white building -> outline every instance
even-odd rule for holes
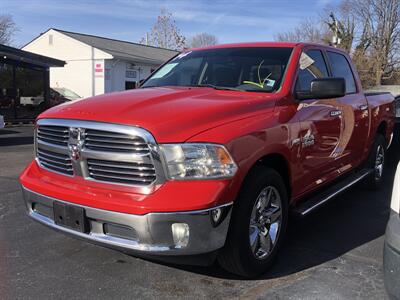
[[[84,97],[92,96],[115,91],[122,91],[128,89],[135,88],[136,83],[145,78],[161,64],[177,54],[176,51],[96,36],[70,32],[57,29],[49,29],[26,45],[21,49],[65,61],[65,68],[50,68],[50,87],[65,87]]]

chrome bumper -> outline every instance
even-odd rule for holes
[[[183,212],[161,213],[151,213],[144,215],[134,215],[104,210],[73,204],[42,195],[22,187],[23,194],[29,216],[35,220],[54,229],[97,244],[118,249],[127,252],[155,255],[194,255],[212,252],[224,246],[230,220],[232,203],[225,205],[204,210]],[[90,226],[88,232],[84,233],[58,225],[54,222],[53,209],[53,203],[58,201],[69,205],[83,207]],[[173,223],[186,223],[189,228],[189,240],[186,246],[176,245],[173,238],[172,227]],[[215,223],[212,212],[220,208],[221,216]]]

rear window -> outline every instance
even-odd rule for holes
[[[354,77],[350,66],[348,61],[344,55],[337,53],[328,51],[327,53],[331,66],[332,71],[332,75],[335,77],[341,77],[345,79],[346,83],[346,93],[348,94],[352,93],[356,93],[356,85]]]

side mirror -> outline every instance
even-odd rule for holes
[[[307,93],[301,92],[297,93],[297,98],[301,100],[310,99],[321,99],[338,98],[342,97],[346,95],[346,84],[344,78],[321,78],[319,79],[314,79],[311,83],[310,92],[305,92]]]
[[[325,78],[321,79],[316,79],[311,82],[311,93],[315,99],[337,98],[345,96],[346,92],[346,84],[344,78]]]

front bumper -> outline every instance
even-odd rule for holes
[[[22,186],[23,195],[29,216],[35,220],[54,229],[94,243],[132,253],[154,255],[194,255],[212,252],[224,246],[230,220],[232,204],[223,205],[209,209],[183,212],[150,213],[143,215],[136,215],[105,210],[74,204],[36,193]],[[54,221],[53,205],[56,201],[83,208],[89,224],[88,232],[84,233],[57,225]],[[175,223],[186,223],[189,228],[189,240],[186,246],[175,245],[171,226]],[[212,212],[220,208],[221,216],[216,222]]]
[[[392,210],[389,221],[387,225],[385,237],[384,252],[384,270],[385,284],[387,291],[392,297],[396,299],[400,299],[400,215]]]

